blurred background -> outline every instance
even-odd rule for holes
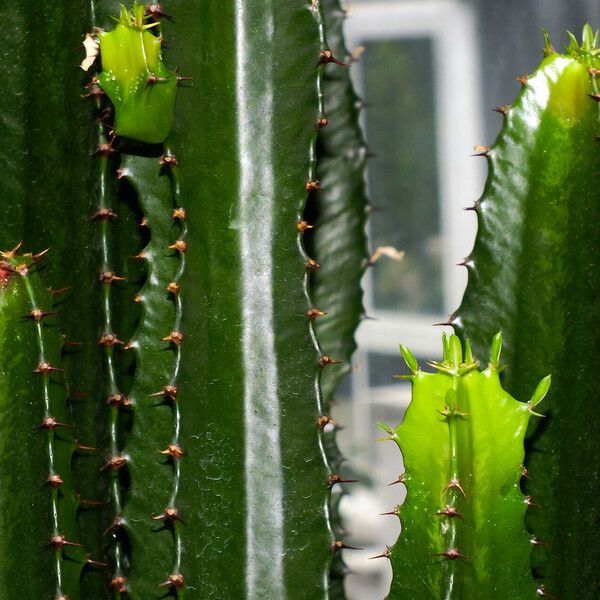
[[[376,442],[384,434],[375,427],[376,420],[397,426],[410,398],[410,386],[393,378],[394,374],[407,372],[397,352],[399,342],[409,346],[421,362],[441,357],[441,333],[446,328],[432,325],[446,320],[459,304],[466,282],[466,270],[457,265],[472,249],[477,224],[473,211],[463,211],[481,195],[487,165],[482,157],[472,157],[475,145],[491,146],[499,130],[502,117],[491,109],[513,101],[521,85],[514,78],[533,71],[539,62],[543,43],[541,28],[547,29],[556,48],[565,42],[565,30],[571,30],[579,37],[584,22],[600,28],[600,3],[596,0],[356,0],[347,3],[346,33],[348,49],[364,48],[360,61],[351,66],[355,84],[367,105],[363,114],[366,137],[373,155],[368,174],[369,194],[374,207],[368,227],[371,248],[389,244],[407,253],[400,263],[382,259],[367,273],[363,282],[367,315],[358,332],[359,348],[353,359],[353,369],[341,388],[333,418],[345,426],[337,438],[350,468],[361,481],[341,503],[349,534],[345,541],[366,551],[343,551],[351,571],[346,584],[348,600],[384,600],[392,574],[387,560],[368,560],[396,541],[400,529],[397,517],[378,516],[404,501],[403,485],[388,486],[404,468],[396,444]]]

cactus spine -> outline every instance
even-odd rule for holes
[[[534,572],[556,597],[596,598],[600,581],[597,565],[600,558],[600,541],[595,533],[600,515],[600,475],[598,468],[600,453],[600,415],[595,391],[599,382],[594,359],[600,347],[597,324],[600,315],[597,300],[600,290],[597,263],[600,247],[597,226],[600,215],[600,202],[596,181],[600,173],[598,141],[599,125],[598,36],[586,25],[581,46],[571,35],[569,47],[561,55],[546,40],[545,57],[536,72],[522,79],[523,88],[513,104],[500,108],[505,122],[496,141],[487,153],[489,176],[482,198],[475,203],[479,230],[475,246],[468,261],[469,283],[461,306],[453,317],[459,335],[469,337],[478,353],[496,327],[501,327],[506,340],[506,361],[510,366],[503,375],[504,386],[519,398],[547,369],[555,373],[542,428],[529,439],[528,461],[531,477],[524,486],[540,509],[527,515],[530,528],[549,544],[534,549]]]
[[[549,376],[541,382],[528,403],[518,402],[502,389],[499,378],[502,338],[498,333],[492,344],[489,366],[480,372],[467,340],[464,351],[457,336],[444,337],[443,361],[431,363],[437,373],[423,373],[408,348],[400,347],[411,373],[407,378],[412,382],[412,399],[403,421],[397,428],[381,425],[402,451],[406,471],[398,480],[407,487],[406,502],[388,513],[401,519],[402,532],[397,543],[380,555],[391,560],[394,576],[389,598],[472,598],[479,597],[532,599],[545,592],[534,583],[529,567],[531,547],[542,542],[527,533],[524,519],[530,500],[520,491],[520,481],[524,473],[524,439],[530,416],[549,389]]]

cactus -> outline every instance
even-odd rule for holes
[[[528,461],[531,478],[525,482],[526,491],[541,508],[528,514],[528,526],[549,545],[534,549],[534,571],[552,595],[563,598],[597,599],[600,577],[597,567],[600,556],[600,541],[595,533],[600,515],[599,497],[600,413],[595,399],[598,380],[595,358],[600,347],[597,324],[600,281],[596,262],[600,249],[597,227],[600,205],[596,181],[600,172],[598,137],[600,131],[598,35],[587,25],[580,45],[572,35],[564,53],[556,52],[546,37],[545,57],[533,75],[520,78],[523,87],[514,104],[498,108],[505,122],[495,143],[486,153],[490,172],[483,196],[473,207],[477,214],[479,230],[474,250],[465,262],[470,278],[462,304],[452,319],[459,335],[470,338],[477,353],[496,328],[501,326],[506,342],[506,360],[509,366],[502,381],[508,391],[520,398],[546,370],[554,371],[553,390],[546,403],[547,417],[528,443]]]
[[[493,340],[488,368],[480,372],[469,342],[465,342],[464,352],[458,337],[443,335],[443,361],[431,363],[437,373],[424,373],[409,350],[401,345],[402,353],[411,373],[404,377],[412,382],[412,400],[399,427],[380,426],[402,451],[406,471],[397,480],[408,488],[406,501],[387,514],[401,518],[402,530],[398,542],[380,555],[390,559],[395,574],[388,598],[534,598],[545,592],[534,583],[530,570],[531,547],[542,542],[527,533],[524,519],[530,500],[520,491],[520,480],[527,471],[523,467],[525,434],[530,417],[547,392],[550,384],[549,376],[542,380],[528,403],[518,402],[503,389],[499,379],[502,336],[498,333]]]
[[[53,295],[43,287],[37,271],[43,253],[18,255],[19,245],[14,250],[2,253],[0,263],[0,301],[2,308],[2,356],[6,357],[1,371],[3,395],[1,427],[2,455],[0,466],[3,489],[1,517],[3,530],[0,569],[0,594],[8,598],[18,593],[24,597],[79,599],[79,577],[86,560],[76,520],[77,511],[86,504],[75,491],[71,462],[77,446],[67,405],[67,391],[62,378],[61,355],[64,342],[54,323]],[[23,573],[37,573],[37,577],[19,577]],[[27,494],[18,492],[26,488]]]

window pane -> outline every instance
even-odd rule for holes
[[[439,205],[436,148],[434,78],[432,43],[430,39],[368,41],[362,60],[363,93],[369,106],[366,112],[366,128],[370,146],[376,156],[371,162],[368,178],[370,193],[375,208],[370,221],[372,246],[393,245],[407,253],[401,264],[384,259],[376,265],[373,275],[373,304],[375,308],[418,312],[437,313],[443,310]]]

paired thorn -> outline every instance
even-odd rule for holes
[[[178,207],[180,208],[175,208],[173,211],[172,218],[174,219],[185,220],[186,216],[186,210],[182,207]]]
[[[350,483],[357,483],[360,481],[358,480],[343,479],[339,474],[331,474],[328,478],[327,482],[327,486],[330,488],[334,488],[332,487],[337,484]]]
[[[183,333],[175,330],[168,335],[160,339],[163,341],[166,341],[171,343],[175,345],[176,346],[180,346],[183,341],[184,337]]]
[[[457,518],[464,519],[464,516],[458,511],[456,507],[448,505],[444,510],[435,513],[436,516],[444,516],[452,518]]]
[[[21,316],[22,319],[29,319],[38,323],[42,321],[45,317],[58,314],[55,312],[47,312],[39,308],[34,308],[26,315]]]
[[[130,399],[123,394],[119,393],[115,393],[108,396],[107,403],[109,405],[116,408],[125,407],[130,407],[132,403]]]
[[[177,387],[174,385],[166,385],[162,390],[149,395],[152,397],[156,397],[163,396],[171,401],[175,401],[177,396]]]
[[[304,233],[306,230],[314,228],[314,225],[309,224],[307,221],[303,220],[297,222],[297,229],[300,233]]]
[[[510,106],[508,105],[502,105],[494,108],[493,109],[494,111],[499,113],[503,115],[506,115],[510,109]]]
[[[319,429],[324,430],[326,426],[330,424],[337,427],[337,423],[328,415],[322,415],[318,417],[317,418],[317,425]]]
[[[159,587],[172,587],[178,589],[183,588],[185,584],[185,580],[183,575],[179,574],[171,574],[167,580],[159,584]]]
[[[490,150],[490,147],[477,144],[474,147],[475,154],[471,155],[472,156],[476,156],[487,157]]]
[[[181,289],[181,285],[177,282],[171,282],[166,286],[166,291],[167,291],[175,296],[179,295]]]
[[[458,478],[452,478],[444,489],[444,491],[448,491],[450,489],[457,489],[462,493],[463,497],[464,497],[466,498],[466,494]]]
[[[176,166],[179,164],[176,155],[172,154],[165,154],[167,155],[162,155],[159,160],[159,164],[162,166]]]
[[[83,547],[83,545],[78,543],[68,541],[63,535],[58,534],[53,536],[50,540],[49,546],[62,550],[65,546],[78,547]]]
[[[127,461],[127,457],[122,455],[116,455],[118,456],[113,456],[107,459],[107,461],[105,464],[100,470],[102,472],[110,469],[114,471],[118,471],[126,465]]]
[[[112,347],[116,345],[124,345],[124,342],[119,339],[115,334],[111,333],[105,333],[99,338],[98,344],[107,347]]]
[[[127,579],[122,576],[117,576],[112,579],[110,583],[110,587],[111,589],[120,593],[127,593]]]
[[[467,557],[460,553],[458,549],[454,548],[450,548],[445,551],[441,553],[435,553],[434,556],[441,556],[446,558],[451,561],[459,559],[465,560],[469,560]]]
[[[321,265],[319,263],[312,259],[308,259],[305,264],[305,267],[308,272],[311,272],[316,270],[320,268]]]
[[[391,548],[388,546],[386,546],[385,550],[380,554],[369,558],[369,560],[372,560],[381,558],[385,558],[390,559],[391,555]]]
[[[99,143],[97,147],[92,154],[91,157],[100,156],[107,157],[113,154],[115,154],[118,152],[113,147],[114,140],[117,138],[113,137],[107,142]]]
[[[169,249],[173,249],[180,253],[181,254],[185,253],[187,249],[187,244],[184,240],[178,239],[180,240],[177,240],[172,244],[168,246]]]
[[[400,517],[401,506],[400,505],[396,505],[392,511],[385,512],[380,514],[379,516],[393,516]]]
[[[161,514],[157,515],[151,515],[152,520],[157,521],[168,521],[174,523],[178,521],[184,523],[181,517],[181,513],[177,508],[171,507],[167,507]]]
[[[174,460],[178,460],[185,455],[184,451],[183,451],[182,447],[177,444],[171,444],[164,450],[160,451],[161,454],[171,456]]]
[[[60,475],[56,474],[52,474],[47,477],[46,484],[55,489],[59,487],[64,483],[64,481]]]
[[[90,216],[90,220],[102,220],[106,221],[111,220],[117,220],[118,216],[111,208],[105,207],[101,207],[91,218]]]
[[[106,271],[100,274],[100,282],[107,284],[111,284],[115,281],[126,281],[128,278],[118,276],[111,271]]]
[[[526,86],[529,79],[529,77],[527,74],[523,74],[523,75],[516,77],[515,76],[515,80],[519,82],[523,87]]]
[[[151,17],[156,21],[158,21],[162,18],[172,19],[173,18],[164,11],[162,6],[159,2],[155,4],[150,4],[146,5],[144,13],[146,16]]]
[[[477,213],[479,212],[481,206],[481,202],[480,200],[476,200],[473,205],[469,207],[466,207],[462,210],[469,211],[473,211]]]
[[[324,355],[319,358],[318,363],[319,368],[323,368],[329,365],[340,364],[342,363],[342,361],[336,360],[327,355]]]
[[[64,369],[55,367],[53,367],[49,362],[43,361],[38,364],[37,368],[32,372],[35,374],[41,374],[45,376],[53,372],[64,372]]]
[[[306,315],[309,320],[313,320],[320,317],[327,315],[327,312],[321,310],[317,307],[313,307],[307,311]]]
[[[341,540],[334,540],[331,545],[331,550],[334,555],[338,552],[343,549],[362,550],[362,548],[360,548],[352,546],[346,544]]]
[[[396,480],[388,484],[388,487],[391,486],[399,484],[405,484],[406,486],[405,474],[403,473],[401,473]]]
[[[319,64],[328,64],[332,63],[347,67],[349,66],[348,64],[338,60],[334,56],[333,52],[330,50],[321,50],[319,54]]]
[[[37,431],[42,430],[40,429],[54,430],[59,427],[72,428],[72,425],[64,423],[58,421],[53,417],[49,416],[44,418],[40,424],[34,428]]]

